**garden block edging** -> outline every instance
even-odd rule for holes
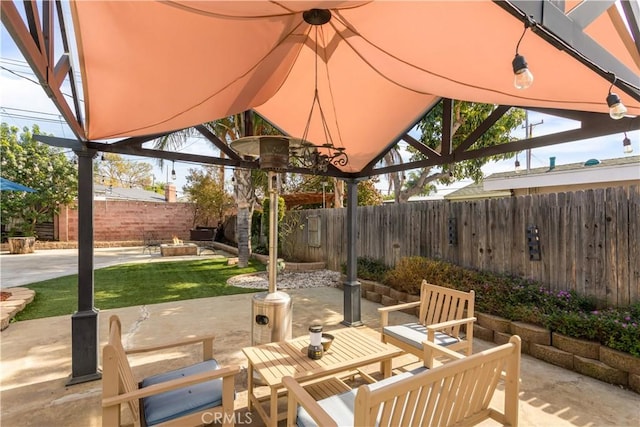
[[[474,325],[474,336],[480,339],[501,344],[507,342],[512,334],[518,334],[522,340],[522,352],[538,359],[612,384],[624,386],[635,392],[640,394],[640,358],[609,348],[596,342],[578,339],[558,334],[540,326],[510,320],[497,316],[476,312],[477,321]],[[418,297],[394,290],[376,282],[358,279],[361,284],[362,298],[387,306],[420,300]],[[417,309],[405,311],[409,314],[418,315]]]

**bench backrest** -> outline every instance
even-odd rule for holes
[[[356,397],[354,411],[354,425],[374,425],[377,418],[380,426],[447,426],[457,424],[475,424],[485,419],[492,418],[505,425],[518,425],[518,397],[520,362],[520,338],[514,335],[507,344],[466,357],[396,382],[372,391],[367,385],[359,386]],[[506,370],[504,414],[488,408],[501,375]]]
[[[474,308],[475,294],[473,290],[466,292],[443,287],[430,284],[423,280],[421,286],[419,317],[419,322],[426,326],[438,323],[466,318],[474,316]],[[460,325],[442,330],[448,335],[455,337],[459,336]]]
[[[103,399],[107,397],[113,397],[126,392],[134,391],[138,389],[138,383],[135,379],[133,374],[121,340],[121,323],[118,317],[114,315],[109,318],[109,337],[107,345],[103,348]],[[139,401],[136,399],[126,401],[134,419],[135,426],[140,424],[140,418]]]

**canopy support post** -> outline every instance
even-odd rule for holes
[[[347,182],[347,247],[346,280],[343,285],[344,313],[344,319],[342,324],[352,327],[364,325],[361,319],[361,286],[357,279],[357,237],[356,233],[357,227],[357,180],[350,178]]]
[[[94,266],[93,207],[93,159],[98,152],[94,150],[74,150],[78,158],[78,309],[72,316],[72,372],[67,385],[77,384],[101,379],[101,373],[98,369],[98,352],[99,348],[98,329],[98,312],[94,306]]]

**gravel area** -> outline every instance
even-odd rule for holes
[[[313,270],[315,271],[289,272],[285,271],[277,275],[277,289],[290,289],[319,287],[335,287],[339,284],[341,273],[329,270]],[[268,272],[260,272],[260,273],[240,275],[232,277],[227,282],[229,285],[246,288],[263,289],[268,289]]]

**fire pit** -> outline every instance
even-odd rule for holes
[[[161,256],[174,256],[197,255],[198,253],[198,245],[191,243],[185,243],[181,240],[176,237],[173,238],[173,243],[169,244],[161,244],[160,247],[161,252]]]

